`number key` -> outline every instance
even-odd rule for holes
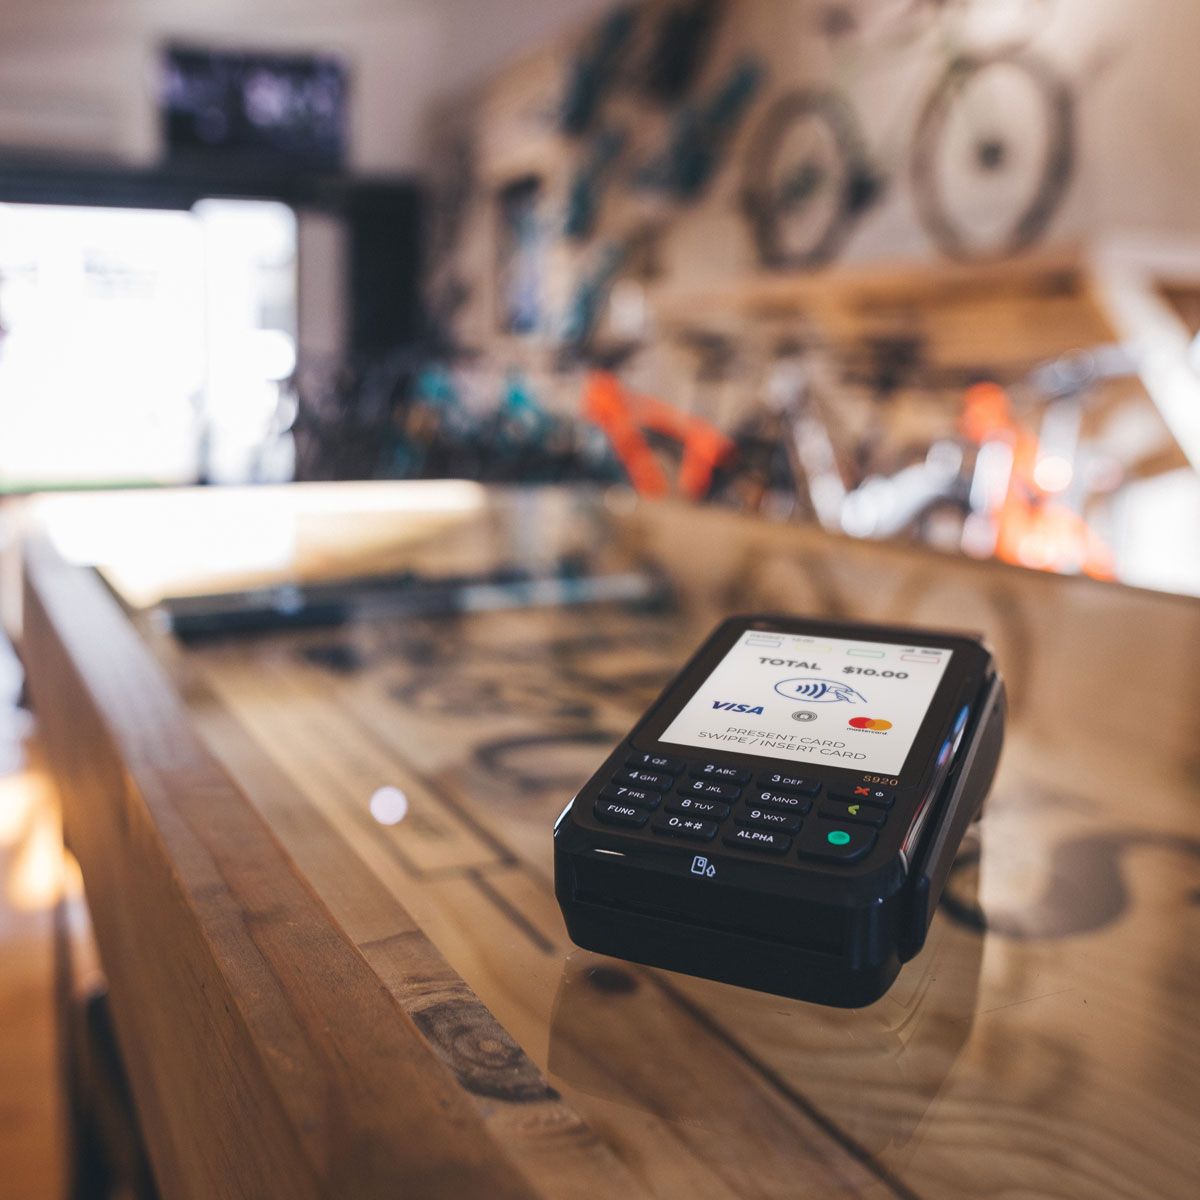
[[[802,825],[802,816],[755,807],[750,807],[740,812],[736,818],[737,824],[758,828],[791,833],[798,832]]]
[[[738,799],[742,790],[740,785],[705,779],[694,779],[681,782],[676,789],[679,794],[694,795],[726,801],[733,801]]]
[[[696,778],[705,778],[737,783],[746,783],[751,779],[751,771],[728,765],[707,763],[708,764],[693,764],[689,773]]]
[[[600,799],[624,803],[647,809],[657,808],[662,798],[659,792],[648,789],[631,787],[618,784],[610,784],[601,791]]]
[[[706,841],[710,841],[717,834],[718,826],[716,822],[697,819],[679,815],[662,815],[654,819],[651,828],[657,833],[673,836]]]
[[[649,788],[661,791],[669,789],[674,780],[672,775],[641,769],[627,769],[617,775],[615,782],[619,784],[626,784],[636,787]]]
[[[816,795],[820,789],[819,781],[789,773],[773,772],[763,772],[758,777],[758,783],[764,787],[786,791],[790,791],[809,796]]]
[[[730,805],[693,796],[681,796],[669,799],[665,805],[665,811],[719,821],[723,820],[729,815]]]
[[[772,789],[761,789],[753,792],[748,799],[754,804],[776,808],[803,815],[808,813],[812,806],[812,801],[791,793],[776,791]]]
[[[630,753],[626,759],[626,767],[641,768],[656,772],[665,772],[671,774],[677,774],[683,769],[685,762],[681,759],[663,755],[635,751]]]

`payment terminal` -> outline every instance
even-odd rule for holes
[[[903,964],[920,950],[962,836],[980,810],[995,773],[1003,737],[1004,691],[991,654],[981,638],[909,628],[755,615],[733,617],[720,624],[559,817],[554,830],[556,894],[572,941],[586,949],[769,992],[844,1007],[868,1005],[887,990]]]

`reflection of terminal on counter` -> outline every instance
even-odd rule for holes
[[[984,938],[967,927],[939,918],[931,929],[926,950],[882,1000],[865,1010],[843,1010],[805,1004],[799,1012],[773,997],[745,990],[736,991],[737,1020],[753,1031],[751,1042],[768,1055],[774,1079],[803,1094],[871,1153],[906,1147],[967,1045],[974,1025]],[[673,989],[659,990],[654,972],[576,949],[567,956],[559,977],[550,1023],[549,1070],[556,1081],[642,1112],[734,1136],[758,1137],[759,1123],[717,1086],[678,1088],[676,1070],[686,1071],[695,1046],[659,1025],[661,1014],[683,999]],[[656,1055],[632,1055],[624,1030],[657,1028]],[[966,872],[955,901],[968,906],[975,901],[977,872]],[[786,1160],[796,1150],[777,1144],[771,1152]]]

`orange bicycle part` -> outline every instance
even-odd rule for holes
[[[710,488],[714,471],[736,452],[735,443],[713,425],[657,398],[627,390],[615,374],[607,371],[592,371],[584,381],[583,415],[602,429],[608,437],[634,488],[639,494],[657,498],[668,495],[671,488],[666,474],[644,436],[645,430],[659,433],[681,444],[683,453],[678,478],[679,492],[693,500],[703,499]]]
[[[1095,578],[1112,579],[1114,575],[1113,553],[1080,515],[1054,498],[1036,483],[1035,470],[1039,455],[1039,439],[1016,421],[1007,393],[998,384],[985,382],[971,386],[964,395],[960,428],[966,438],[981,446],[988,442],[1001,442],[1011,448],[1012,462],[1006,494],[990,515],[996,528],[995,556],[1005,562],[1048,571],[1080,571]]]

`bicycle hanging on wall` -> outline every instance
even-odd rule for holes
[[[745,161],[742,201],[762,265],[775,269],[810,269],[833,261],[865,215],[882,201],[899,173],[907,173],[920,225],[943,253],[962,262],[1000,258],[1025,250],[1043,234],[1064,199],[1075,157],[1074,98],[1068,78],[1030,45],[1035,22],[1026,21],[1020,33],[988,48],[972,48],[950,21],[966,22],[978,0],[911,0],[887,23],[902,26],[906,51],[935,38],[940,67],[931,87],[916,91],[917,110],[910,140],[900,131],[879,140],[880,144],[908,146],[907,161],[887,166],[873,147],[846,85],[802,87],[777,98],[753,134]],[[841,23],[827,21],[824,33],[836,55],[852,38],[861,53],[862,34],[845,11]],[[889,105],[902,120],[911,120],[912,105]],[[1044,11],[1051,5],[1043,0],[1033,6]]]

